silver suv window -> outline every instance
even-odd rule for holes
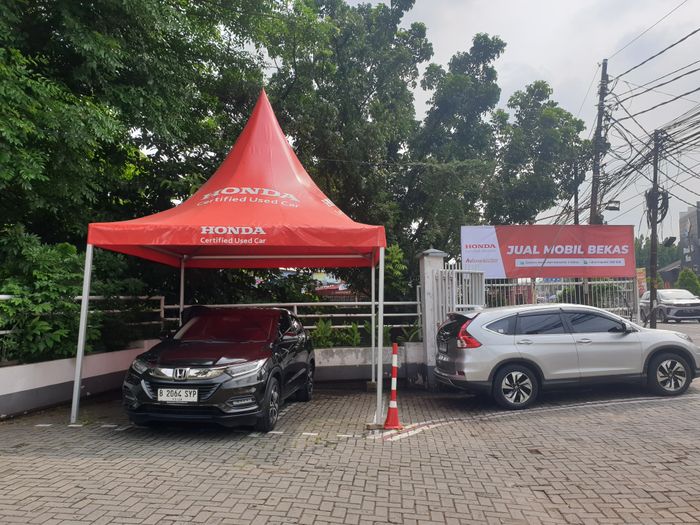
[[[619,333],[624,332],[624,326],[619,322],[604,316],[588,312],[567,312],[565,314],[572,328],[574,333]]]
[[[492,322],[485,327],[494,332],[505,335],[513,335],[515,332],[516,316],[511,316]]]
[[[554,334],[559,334],[566,333],[566,331],[559,313],[541,313],[543,314],[525,315],[519,315],[518,318],[516,334],[521,335]]]

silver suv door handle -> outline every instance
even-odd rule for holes
[[[517,341],[517,344],[520,344],[529,345],[533,343],[532,340],[526,339],[521,340]]]
[[[577,343],[585,344],[589,344],[592,343],[592,340],[587,338],[582,338],[584,339],[577,340]]]

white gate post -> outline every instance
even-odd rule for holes
[[[419,254],[420,282],[422,289],[422,300],[421,305],[423,342],[425,370],[425,386],[433,386],[435,382],[433,376],[433,370],[435,366],[437,349],[436,338],[438,324],[444,320],[438,318],[438,310],[436,302],[436,281],[434,277],[436,271],[443,269],[444,260],[448,256],[445,252],[431,248]]]

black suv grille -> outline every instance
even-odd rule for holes
[[[206,384],[200,385],[188,383],[171,383],[148,381],[144,381],[145,388],[147,389],[148,393],[153,399],[157,399],[157,392],[158,388],[183,389],[197,389],[198,393],[198,401],[204,401],[211,397],[218,387],[218,384]]]

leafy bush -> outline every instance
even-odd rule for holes
[[[315,348],[331,348],[334,346],[333,331],[332,325],[330,320],[319,319],[315,326],[315,328],[311,335],[313,344]]]
[[[412,342],[422,342],[422,327],[418,323],[414,323],[409,327],[403,327],[401,335],[397,339],[399,343]]]
[[[0,301],[0,326],[11,331],[9,335],[0,337],[0,347],[5,360],[17,360],[28,362],[57,358],[69,357],[75,354],[80,306],[73,298],[81,293],[82,273],[81,259],[74,246],[64,243],[53,245],[42,245],[36,236],[26,235],[21,227],[5,229],[0,245],[0,261],[2,265],[0,272],[0,293],[12,295],[12,299]],[[88,345],[99,337],[100,316],[93,316],[87,339]]]
[[[352,323],[350,327],[348,328],[337,329],[333,331],[333,341],[337,346],[358,347],[361,345],[361,333],[357,323]]]
[[[700,296],[700,280],[696,274],[689,268],[685,268],[680,272],[679,277],[675,284],[676,288],[684,289],[689,291],[696,296]]]
[[[12,295],[10,299],[0,301],[0,329],[12,331],[8,335],[0,336],[0,361],[33,362],[75,356],[81,303],[73,298],[82,294],[83,264],[84,256],[72,245],[65,243],[53,245],[42,244],[36,236],[27,234],[20,225],[3,230],[0,240],[0,294]],[[139,295],[143,293],[143,283],[137,279],[121,279],[127,271],[124,256],[106,252],[96,252],[92,294],[105,296],[105,300],[91,303],[86,345],[86,352],[93,350],[116,350],[125,348],[130,341],[152,335],[156,325],[138,325],[134,324],[143,313],[145,303],[141,301],[125,302],[114,297],[120,295]]]

